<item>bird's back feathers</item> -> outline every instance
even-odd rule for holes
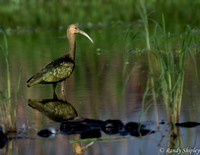
[[[34,85],[39,84],[56,83],[62,81],[70,76],[74,69],[75,65],[74,61],[68,56],[70,55],[65,55],[55,60],[43,67],[40,71],[30,78],[27,82],[27,86],[30,87]]]

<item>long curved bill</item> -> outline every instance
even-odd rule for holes
[[[81,30],[79,30],[79,34],[80,33],[85,36],[93,43],[95,43],[93,41],[88,34]]]

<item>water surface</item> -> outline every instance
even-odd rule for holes
[[[93,39],[95,43],[91,44],[84,36],[78,35],[76,37],[77,42],[76,61],[76,67],[74,72],[67,82],[66,88],[67,94],[67,100],[76,110],[79,117],[101,120],[105,121],[109,119],[120,120],[125,124],[129,122],[140,122],[146,125],[147,128],[155,131],[155,133],[142,137],[135,137],[130,135],[120,136],[119,134],[109,135],[101,131],[102,137],[110,137],[107,141],[97,140],[85,152],[85,154],[114,154],[118,155],[125,154],[147,154],[150,152],[153,154],[162,154],[162,148],[166,149],[168,141],[170,137],[170,131],[165,112],[164,104],[159,101],[158,108],[159,121],[165,124],[160,124],[161,132],[156,129],[155,113],[153,105],[145,114],[142,114],[142,98],[146,87],[147,75],[147,58],[142,46],[137,39],[132,42],[130,37],[126,37],[130,33],[129,25],[118,26],[114,25],[102,28],[95,27],[89,28],[85,27],[84,29]],[[8,36],[11,74],[12,87],[13,91],[17,84],[17,80],[20,70],[22,67],[20,89],[17,101],[17,123],[19,134],[7,143],[5,147],[0,150],[1,153],[24,154],[73,154],[73,146],[71,142],[76,138],[75,135],[69,135],[58,133],[52,139],[40,137],[36,134],[41,130],[48,127],[52,127],[59,131],[60,126],[60,122],[54,121],[42,113],[28,106],[28,99],[36,99],[41,100],[48,99],[52,99],[52,85],[39,85],[29,88],[26,87],[26,80],[47,63],[65,54],[68,49],[68,43],[65,34],[65,29],[53,29],[43,29],[36,31],[25,31],[13,32]],[[195,71],[190,58],[187,64],[181,113],[180,122],[186,122],[188,121],[199,122],[200,103],[199,105],[200,84],[198,78],[195,78]],[[196,137],[199,137],[200,126],[193,128],[181,128],[178,137],[182,142],[184,147],[194,148],[200,146],[200,140]],[[6,73],[4,60],[1,55],[0,61],[2,76]],[[197,67],[199,64],[199,52],[195,56]],[[6,86],[5,80],[1,79],[0,84],[2,88]],[[57,86],[58,97],[61,87]],[[89,142],[81,142],[81,145],[87,145]],[[148,94],[149,98],[153,94]]]

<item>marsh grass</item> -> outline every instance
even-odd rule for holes
[[[169,123],[173,124],[178,122],[179,120],[183,93],[186,64],[189,54],[193,55],[190,49],[190,45],[192,41],[193,36],[191,28],[187,26],[184,31],[181,38],[181,47],[179,51],[180,52],[175,52],[170,48],[168,40],[169,40],[169,37],[166,30],[165,23],[164,14],[162,17],[162,24],[161,28],[163,41],[164,48],[163,46],[158,44],[156,37],[153,38],[154,46],[153,53],[151,59],[149,59],[149,61],[154,62],[155,66],[150,66],[153,70],[153,75],[157,81],[156,84],[156,92],[158,96],[162,96],[162,100],[165,106],[166,111]],[[157,33],[157,30],[155,30],[155,33]]]
[[[140,15],[144,26],[146,46],[147,55],[148,63],[148,70],[149,72],[146,89],[143,98],[142,110],[143,109],[142,113],[145,113],[149,108],[153,101],[156,118],[157,123],[157,127],[159,126],[158,121],[157,100],[158,100],[164,103],[168,120],[171,125],[173,125],[179,121],[183,92],[184,84],[184,80],[186,65],[189,55],[193,58],[194,62],[194,66],[196,66],[194,56],[190,48],[190,46],[194,36],[192,30],[188,25],[184,30],[184,31],[181,35],[181,48],[177,51],[173,51],[173,46],[175,45],[170,45],[169,41],[170,39],[170,33],[167,32],[164,15],[162,15],[162,24],[158,24],[158,23],[154,21],[155,25],[154,31],[150,37],[149,26],[147,13],[146,4],[145,0],[140,0],[140,5],[138,9]],[[152,100],[147,100],[148,93],[152,94]]]
[[[8,131],[16,131],[16,100],[13,104],[13,102],[11,99],[11,85],[10,74],[10,70],[8,48],[8,41],[6,33],[2,26],[1,28],[0,26],[0,32],[2,33],[3,37],[3,44],[0,44],[0,48],[4,56],[4,58],[6,66],[6,77],[2,76],[0,77],[4,79],[3,80],[7,81],[7,87],[5,90],[2,86],[1,90],[2,89],[1,91],[3,95],[0,96],[1,101],[0,108],[1,114],[0,119],[3,124]],[[19,83],[18,86],[16,90],[16,94],[19,90]],[[14,96],[16,97],[15,99],[17,100],[17,94]],[[20,83],[20,80],[17,81]],[[19,77],[20,79],[20,76]]]
[[[165,148],[177,148],[184,149],[183,139],[181,133],[180,128],[174,127],[176,128],[171,128],[168,133],[167,147]],[[167,152],[170,154],[176,155],[178,153],[172,152]]]
[[[136,65],[132,66],[130,70],[128,70],[127,65],[130,61],[130,51],[131,45],[137,37],[138,34],[137,33],[133,33],[131,30],[133,26],[131,25],[127,32],[126,33],[124,39],[125,37],[124,42],[123,57],[123,65],[122,76],[124,77],[122,77],[124,84],[123,82],[123,86],[125,86],[127,83],[130,77],[133,73],[139,66]],[[124,87],[123,91],[125,94],[125,87]]]
[[[0,44],[0,48],[3,53],[5,62],[6,64],[7,81],[7,96],[9,100],[11,97],[11,89],[10,84],[11,86],[10,81],[10,70],[8,58],[8,41],[6,33],[4,29],[2,28],[4,27],[0,27],[0,33],[1,31],[3,35],[4,45],[4,46]]]
[[[155,26],[154,35],[152,38],[152,49],[150,54],[150,51],[148,55],[149,67],[149,73],[150,71],[148,86],[147,84],[146,93],[151,89],[148,88],[154,89],[155,93],[152,94],[155,99],[160,99],[164,103],[168,120],[172,126],[179,121],[184,86],[184,81],[186,65],[189,56],[194,57],[192,52],[190,49],[191,42],[193,41],[193,32],[188,25],[181,36],[181,47],[177,52],[172,50],[171,46],[169,45],[169,41],[170,37],[166,30],[165,23],[164,14],[162,17],[162,25],[160,26],[158,24]],[[162,33],[161,38],[158,38],[158,33]],[[159,27],[162,30],[158,32]],[[195,65],[195,60],[194,63]]]
[[[146,2],[145,0],[139,0],[138,4],[139,3],[140,4],[137,9],[139,13],[144,26],[145,34],[146,47],[147,53],[148,62],[149,70],[149,77],[147,81],[147,85],[146,90],[144,94],[142,105],[142,113],[141,117],[143,116],[146,111],[150,108],[151,104],[147,103],[146,102],[145,100],[150,89],[150,84],[151,86],[151,92],[153,95],[153,102],[154,106],[155,114],[157,125],[157,127],[159,127],[158,112],[157,108],[157,104],[155,88],[155,80],[153,76],[153,68],[151,67],[153,62],[148,60],[151,60],[151,46],[150,42],[149,25],[148,17],[147,13]]]

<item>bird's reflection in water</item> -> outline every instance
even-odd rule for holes
[[[84,154],[84,153],[88,147],[94,144],[94,140],[93,142],[91,142],[86,145],[82,145],[80,144],[82,143],[78,142],[72,144],[73,146],[73,151],[76,155],[80,155]],[[80,140],[80,136],[78,135],[74,135],[74,140]]]
[[[37,110],[45,115],[52,120],[58,122],[62,122],[61,125],[61,127],[64,122],[64,124],[68,121],[72,120],[72,122],[78,122],[84,118],[79,118],[77,117],[78,115],[76,110],[71,104],[66,101],[58,100],[54,98],[55,99],[45,99],[41,100],[29,99],[28,101],[28,105],[34,109]],[[84,153],[88,147],[92,145],[95,142],[91,142],[86,145],[81,145],[81,143],[80,142],[76,142],[72,144],[73,150],[76,155],[79,155],[84,154]],[[38,135],[42,137],[46,137],[50,138],[55,137],[56,133],[56,130],[52,127],[48,127],[48,128],[40,130],[38,133]],[[74,140],[78,140],[80,139],[80,135],[76,134],[74,134]]]
[[[68,120],[74,118],[78,116],[76,109],[69,103],[65,101],[60,100],[50,99],[39,100],[29,99],[28,101],[28,105],[34,109],[35,109],[42,113],[54,121],[60,122]]]
[[[58,122],[61,122],[60,127],[59,129],[55,129],[51,127],[46,128],[46,129],[39,130],[38,135],[42,137],[54,137],[58,134],[73,135],[74,137],[74,141],[72,145],[73,146],[73,150],[75,154],[83,154],[89,146],[90,146],[95,142],[91,142],[91,140],[99,138],[103,135],[100,134],[103,132],[106,134],[110,135],[117,134],[120,136],[126,136],[128,135],[136,137],[140,137],[155,133],[155,131],[150,129],[148,129],[146,125],[139,122],[129,122],[125,124],[120,120],[105,120],[107,121],[86,118],[78,117],[77,118],[78,115],[76,110],[71,104],[66,101],[59,100],[53,99],[37,100],[29,99],[28,101],[28,105],[33,108],[39,111],[51,119]],[[78,139],[87,139],[89,140],[88,144],[84,145],[81,145],[81,140]]]

